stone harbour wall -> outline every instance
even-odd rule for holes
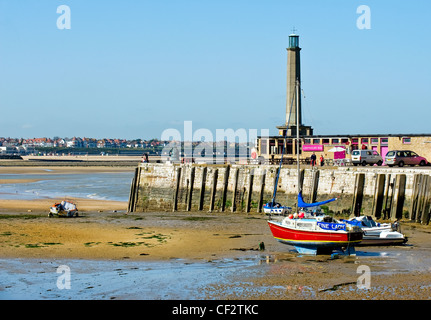
[[[163,211],[248,212],[263,212],[263,205],[272,199],[279,165],[223,165],[142,163],[136,168],[135,177],[132,182],[129,203],[129,212]],[[328,209],[336,213],[348,213],[373,215],[378,218],[393,219],[407,218],[428,224],[431,199],[431,177],[431,168],[344,167],[321,167],[312,169],[308,167],[300,170],[299,184],[302,188],[304,200],[308,202],[324,200],[337,197],[337,201],[328,204]],[[298,180],[297,167],[281,167],[278,181],[276,201],[295,208],[297,200]]]

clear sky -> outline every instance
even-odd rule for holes
[[[315,134],[342,134],[431,133],[431,4],[430,0],[396,1],[349,0],[315,1],[270,0],[266,1],[246,0],[121,0],[0,0],[0,137],[62,137],[159,138],[165,129],[176,128],[182,131],[184,121],[192,121],[194,130],[205,127],[213,132],[217,129],[269,129],[270,134],[277,134],[275,126],[285,122],[286,77],[288,37],[294,26],[300,36],[303,100],[303,123],[313,127]],[[59,5],[68,5],[71,11],[71,29],[57,29],[57,19],[62,15],[56,12]],[[359,29],[357,8],[362,4],[370,7],[371,29]]]

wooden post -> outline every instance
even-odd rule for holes
[[[355,181],[355,185],[353,197],[352,211],[355,216],[360,216],[362,207],[363,193],[365,177],[365,174],[361,173],[360,173],[356,175]]]
[[[428,225],[429,221],[430,212],[431,190],[430,191],[431,183],[431,176],[427,175],[424,177],[426,178],[424,183],[425,185],[424,196],[424,200],[422,212],[421,224],[426,225]]]
[[[299,175],[298,182],[299,186],[299,190],[303,190],[303,185],[305,173],[305,169],[301,169]]]
[[[231,212],[235,212],[236,210],[236,199],[238,183],[239,173],[239,169],[237,168],[235,169],[234,180],[233,188],[232,203]]]
[[[136,182],[138,178],[138,167],[137,169],[136,167],[134,176],[132,180],[130,192],[129,197],[128,208],[127,212],[130,213],[135,211],[135,202],[137,190],[136,189]]]
[[[202,171],[202,175],[200,191],[200,197],[198,210],[200,211],[203,210],[204,201],[205,193],[205,188],[207,171],[207,167],[203,167]]]
[[[409,220],[413,221],[415,219],[417,212],[417,206],[418,196],[420,188],[420,182],[421,174],[415,174],[413,180],[412,191],[411,204],[409,212]]]
[[[210,205],[209,212],[212,212],[214,209],[215,198],[216,192],[217,183],[218,175],[218,169],[214,169],[213,175],[212,186],[211,194]]]
[[[312,178],[311,193],[310,197],[311,201],[309,202],[313,203],[316,202],[317,196],[318,185],[319,183],[320,172],[317,168],[317,170],[312,170]]]
[[[227,165],[225,172],[223,186],[222,200],[221,207],[221,211],[224,212],[225,210],[227,194],[228,185],[230,170],[230,165]]]
[[[387,201],[388,205],[388,206],[386,209],[386,215],[385,219],[391,219],[392,208],[394,205],[394,200],[395,186],[395,182],[397,178],[397,175],[391,175],[391,180],[389,184],[389,192]]]
[[[261,174],[260,186],[260,190],[258,206],[257,212],[261,213],[262,212],[263,202],[264,191],[265,187],[266,173],[266,169],[264,169],[263,172],[262,176]]]
[[[382,212],[384,196],[385,178],[385,174],[377,174],[376,179],[373,200],[372,216],[377,219],[378,219],[382,216]]]
[[[426,179],[427,179],[425,175],[421,175],[420,183],[420,187],[418,195],[418,199],[416,215],[416,222],[420,223],[422,218],[422,212],[424,200],[424,196],[426,189],[426,182],[425,184]]]
[[[176,170],[176,185],[174,195],[173,208],[173,212],[177,211],[178,207],[177,209],[179,191],[181,178],[181,167],[178,167]]]
[[[391,215],[392,219],[398,219],[402,218],[403,208],[405,195],[405,191],[406,175],[402,174],[400,174],[396,176],[394,189],[393,195],[393,199],[391,209]]]
[[[192,203],[192,198],[194,183],[195,171],[195,167],[193,166],[191,167],[190,178],[190,187],[188,196],[187,207],[186,211],[191,211]]]
[[[248,191],[247,195],[246,204],[246,211],[247,213],[250,212],[251,204],[252,193],[253,187],[254,173],[254,169],[251,169],[249,175]]]
[[[387,177],[385,185],[385,194],[384,196],[385,200],[385,204],[383,212],[383,219],[387,219],[389,214],[390,208],[390,200],[391,182],[391,174],[388,174]]]

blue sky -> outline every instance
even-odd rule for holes
[[[185,1],[89,0],[0,0],[0,137],[63,137],[160,138],[164,129],[175,128],[182,132],[184,121],[193,121],[193,129],[206,128],[213,132],[217,129],[269,129],[270,134],[277,134],[275,126],[285,122],[286,74],[288,36],[294,26],[300,36],[303,100],[303,123],[313,127],[316,134],[342,134],[431,133],[431,63],[430,58],[431,2],[424,0],[408,1],[335,0],[331,1],[251,0]],[[371,11],[371,30],[360,30],[355,23],[360,15],[355,11],[359,5],[368,5]],[[71,10],[71,30],[57,29],[58,5],[68,5]]]

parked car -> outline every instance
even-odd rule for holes
[[[352,161],[353,165],[358,166],[356,165],[360,164],[364,166],[368,164],[371,165],[378,164],[376,165],[381,166],[383,162],[383,158],[381,156],[377,151],[373,150],[368,150],[365,149],[361,150],[354,150],[352,153]]]
[[[386,164],[390,167],[397,165],[402,168],[404,165],[408,165],[415,166],[415,165],[424,166],[428,164],[428,162],[426,158],[420,156],[414,152],[409,150],[393,150],[395,151],[390,151],[386,154],[385,159]]]

